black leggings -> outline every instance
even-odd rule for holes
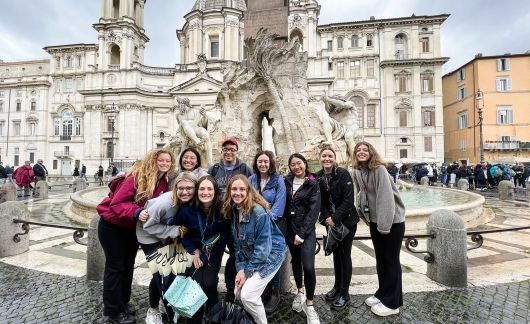
[[[356,223],[350,230],[350,232],[342,241],[338,243],[338,247],[333,251],[333,259],[334,265],[335,279],[334,288],[338,291],[340,291],[341,296],[349,298],[349,287],[351,282],[352,272],[352,261],[351,256],[352,244],[357,228]]]
[[[155,308],[157,310],[161,296],[161,280],[160,275],[158,272],[153,275],[149,285],[149,304],[150,308]],[[140,245],[146,257],[156,251],[162,245],[161,242],[155,242],[157,243],[143,244],[141,243]]]
[[[292,258],[291,262],[292,264],[293,275],[298,289],[303,288],[305,283],[306,293],[306,298],[309,300],[313,300],[316,284],[315,261],[316,237],[315,232],[308,236],[301,245],[295,246],[294,243],[294,236],[286,238]]]

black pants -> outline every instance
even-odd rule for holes
[[[228,301],[235,301],[235,296],[234,292],[235,286],[236,271],[235,262],[235,253],[233,243],[229,242],[227,246],[229,250],[229,257],[225,265],[224,278],[225,276],[226,295],[225,299]]]
[[[306,292],[306,298],[309,300],[313,300],[316,284],[315,261],[316,237],[315,232],[308,236],[301,245],[294,245],[294,235],[290,236],[286,239],[288,244],[292,259],[291,259],[293,274],[297,288],[299,289],[305,286]]]
[[[158,272],[153,275],[149,285],[149,304],[150,308],[155,308],[157,310],[161,296],[161,278]],[[140,244],[141,247],[146,257],[151,254],[158,250],[158,248],[162,245],[160,241],[155,243],[147,244]]]
[[[124,228],[101,219],[100,220],[98,230],[99,239],[105,254],[105,267],[103,283],[103,292],[104,316],[115,316],[124,311],[125,306],[129,303],[131,295],[131,288],[133,276],[135,259],[138,248],[138,243],[136,237],[135,229]]]
[[[380,300],[382,304],[391,309],[396,309],[403,305],[402,284],[402,274],[400,262],[400,252],[405,230],[405,223],[393,223],[389,234],[382,234],[378,232],[376,223],[370,222],[370,232],[374,248],[376,259],[376,266],[379,286],[374,296]]]
[[[337,248],[333,252],[333,259],[334,265],[335,279],[334,288],[340,292],[341,296],[349,298],[349,287],[351,282],[352,272],[352,261],[351,256],[352,244],[357,228],[356,224],[350,229],[350,233],[339,243]]]
[[[200,284],[201,287],[208,298],[205,305],[209,309],[219,302],[217,289],[218,283],[218,275],[220,270],[222,258],[222,254],[219,255],[211,256],[209,265],[205,265],[195,271],[194,267],[188,270],[189,275]],[[187,324],[196,323],[202,323],[205,307],[203,306],[196,312],[192,318],[188,320]]]

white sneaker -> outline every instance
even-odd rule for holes
[[[161,314],[157,309],[153,309],[149,308],[147,312],[146,318],[145,320],[146,324],[163,324],[163,322]]]
[[[380,303],[380,300],[374,296],[370,296],[365,300],[365,304],[370,307],[374,306],[375,305]]]
[[[375,314],[379,316],[383,317],[391,315],[394,315],[399,313],[399,308],[395,309],[391,309],[387,307],[381,303],[379,303],[371,307],[371,311]]]
[[[299,313],[303,310],[302,307],[303,304],[305,304],[305,294],[300,292],[295,296],[295,297],[292,304],[292,310]]]
[[[307,318],[307,324],[320,324],[320,322],[318,314],[314,308],[314,306],[313,305],[309,306],[304,301],[302,305],[302,308]]]

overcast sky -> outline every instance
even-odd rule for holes
[[[480,52],[486,55],[495,55],[507,53],[523,53],[530,49],[530,1],[526,0],[326,0],[320,0],[321,10],[319,24],[363,20],[373,16],[377,18],[388,18],[414,15],[433,15],[446,13],[451,15],[442,26],[442,55],[452,58],[444,67],[444,73],[450,72],[473,58],[475,54]],[[41,58],[47,57],[47,53],[41,49],[45,46],[79,43],[97,43],[97,35],[91,24],[98,22],[100,14],[100,0],[0,0],[0,59],[7,61]],[[184,24],[183,16],[192,8],[195,0],[148,0],[146,4],[145,17],[145,28],[150,41],[147,45],[145,57],[145,65],[170,67],[179,62],[179,46],[175,31]]]

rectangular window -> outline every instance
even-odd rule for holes
[[[350,77],[352,78],[356,77],[360,77],[360,60],[353,60],[355,61],[350,61]]]
[[[401,93],[409,91],[408,90],[408,76],[406,75],[398,75],[397,77],[396,75],[397,88],[397,92]]]
[[[82,59],[81,55],[77,55],[76,58],[77,63],[77,67],[81,67]]]
[[[58,162],[57,160],[53,160],[52,166],[53,170],[57,170],[58,166]]]
[[[60,79],[56,79],[54,83],[55,85],[55,93],[60,93],[62,89],[61,88],[61,81]]]
[[[339,49],[343,49],[343,37],[338,37],[337,40],[337,48]]]
[[[76,80],[77,86],[76,84],[76,89],[79,93],[80,90],[83,90],[83,79],[78,79]]]
[[[36,103],[35,101],[31,101],[30,108],[31,106],[31,111],[36,111]]]
[[[359,46],[359,40],[357,35],[353,35],[351,39],[351,47],[354,48],[360,47]]]
[[[29,157],[30,162],[33,163],[35,162],[35,154],[34,152],[30,152]]]
[[[29,124],[29,135],[33,136],[36,135],[36,123],[33,122]]]
[[[14,135],[16,136],[20,136],[21,134],[21,125],[20,121],[13,121],[13,127]]]
[[[70,156],[70,153],[69,148],[70,150],[69,146],[64,146],[64,154],[68,156],[69,154]]]
[[[55,118],[54,121],[54,134],[55,136],[59,136],[60,134],[60,126],[61,120],[59,118]]]
[[[507,78],[500,78],[496,79],[496,89],[498,92],[502,92],[511,91],[512,89],[512,83],[511,79]]]
[[[60,57],[56,57],[55,60],[55,64],[56,62],[55,66],[56,70],[59,70],[61,65],[61,59]]]
[[[400,159],[407,158],[408,158],[408,150],[406,149],[400,149],[399,151]]]
[[[16,111],[19,112],[21,111],[21,101],[19,100],[17,100],[16,105]]]
[[[463,69],[461,69],[457,71],[457,81],[460,81],[465,80],[465,70]]]
[[[501,58],[497,60],[497,71],[509,71],[510,69],[510,59],[508,58]]]
[[[344,77],[344,63],[343,61],[339,61],[338,63],[337,61],[337,78],[343,79]]]
[[[357,109],[358,123],[358,127],[360,128],[364,128],[364,108],[362,104],[358,104],[360,105],[357,105]]]
[[[5,123],[4,121],[0,121],[0,136],[4,136],[4,123]]]
[[[459,146],[461,151],[466,151],[467,147],[467,143],[466,139],[461,139],[459,142]]]
[[[328,51],[332,51],[333,47],[333,42],[332,40],[328,40],[327,43],[327,49]]]
[[[424,74],[426,75],[422,75],[422,93],[429,93],[433,92],[433,75],[431,74]]]
[[[373,77],[374,75],[374,60],[372,59],[370,59],[366,61],[367,67],[367,76],[369,77]]]
[[[332,71],[333,69],[333,63],[332,62],[328,62],[328,71]]]
[[[426,127],[435,126],[434,118],[435,114],[435,112],[431,110],[424,110],[423,113],[423,126]]]
[[[423,53],[427,53],[430,52],[429,42],[429,38],[427,37],[423,37],[420,39],[422,50]]]
[[[373,36],[370,34],[368,34],[366,38],[367,42],[367,47],[372,47],[373,45]]]
[[[115,117],[108,117],[107,120],[107,131],[110,132],[115,131]]]
[[[400,111],[399,114],[399,127],[407,127],[407,111]]]
[[[431,136],[428,136],[424,137],[424,151],[427,152],[431,152],[433,151],[432,138]]]
[[[210,37],[210,57],[213,58],[218,58],[219,56],[219,38],[216,36],[212,37]]]
[[[376,112],[376,105],[372,104],[368,104],[367,107],[367,127],[370,128],[375,128]]]
[[[4,97],[5,96],[5,92],[4,91],[0,91],[0,97]]]
[[[14,157],[14,166],[19,166],[20,160],[20,158],[18,154],[15,154]]]
[[[75,134],[76,136],[80,136],[81,134],[81,118],[77,117],[75,119]]]
[[[3,112],[4,108],[4,104],[1,100],[0,102],[0,112]]]
[[[467,111],[466,113],[462,113],[457,117],[458,129],[464,129],[468,127],[468,118]]]
[[[73,80],[69,78],[68,78],[66,79],[65,80],[65,93],[71,93],[73,89]]]
[[[498,107],[497,108],[497,124],[501,125],[506,124],[513,124],[513,112],[511,107],[507,106],[500,106]]]
[[[466,97],[467,93],[466,92],[466,88],[464,87],[462,87],[458,89],[457,98],[457,100],[464,100]]]

